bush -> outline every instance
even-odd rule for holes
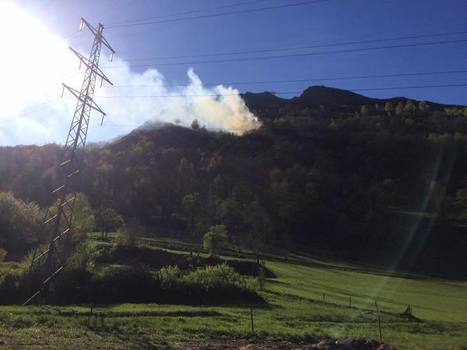
[[[86,270],[90,270],[94,267],[96,258],[99,256],[99,248],[93,242],[85,241],[79,244],[74,250],[71,256],[69,257],[67,265],[72,269]]]
[[[182,274],[180,268],[177,266],[168,266],[160,269],[158,273],[157,272],[157,277],[163,287],[171,287],[181,283],[181,276]]]
[[[234,286],[241,288],[246,288],[246,280],[231,267],[224,263],[220,265],[207,266],[188,273],[183,279],[186,284],[197,285],[206,290],[217,288],[222,288]]]
[[[225,263],[230,266],[237,272],[242,275],[257,276],[258,274],[259,265],[255,261],[239,260],[229,260],[225,261],[218,257],[212,257],[192,256],[174,253],[165,250],[152,248],[145,246],[130,246],[126,245],[106,246],[99,246],[99,251],[96,255],[95,260],[96,264],[132,264],[139,263],[155,269],[161,269],[167,266],[176,266],[182,270],[192,269],[198,267],[217,265]],[[276,277],[272,271],[264,267],[265,277],[270,278]]]
[[[126,229],[127,228],[119,228],[116,233],[116,237],[117,245],[120,246],[133,246],[130,234],[129,233]]]

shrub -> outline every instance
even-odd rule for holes
[[[163,287],[171,287],[181,283],[181,273],[182,275],[180,268],[177,266],[168,266],[160,269],[158,273],[157,272],[157,277]]]
[[[91,242],[87,241],[84,241],[75,248],[72,255],[69,258],[67,265],[73,269],[88,270],[93,268],[95,260],[99,253],[98,247]]]
[[[117,231],[116,239],[118,247],[119,246],[133,246],[129,232],[124,228],[119,228]]]
[[[196,269],[195,271],[190,272],[183,277],[184,282],[193,285],[197,285],[206,290],[217,288],[222,288],[234,286],[242,288],[246,288],[246,280],[239,275],[233,268],[224,263],[220,265],[208,266]]]

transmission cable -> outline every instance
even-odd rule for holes
[[[377,43],[400,40],[431,38],[446,36],[463,35],[467,34],[467,31],[458,31],[456,32],[449,32],[426,34],[402,36],[386,38],[339,42],[300,46],[291,47],[273,48],[249,50],[224,52],[218,53],[211,53],[187,55],[170,56],[148,57],[126,58],[125,61],[135,61],[158,60],[176,59],[185,58],[192,58],[211,57],[222,56],[237,55],[272,52],[287,51],[302,50],[318,48],[323,48],[341,46]]]
[[[381,78],[404,77],[437,75],[460,74],[467,73],[467,70],[451,70],[447,71],[437,71],[423,72],[403,73],[368,75],[362,75],[348,76],[324,78],[291,79],[289,80],[273,80],[251,81],[237,81],[213,83],[205,83],[205,88],[211,88],[220,85],[245,85],[268,84],[296,83],[305,82],[316,82],[346,80],[353,80],[364,79]],[[120,85],[116,84],[111,86],[105,86],[110,89],[117,88],[127,87],[140,88],[146,88],[159,87],[161,86],[156,84],[140,85]],[[171,85],[170,88],[176,88],[185,87],[188,85]]]
[[[292,3],[265,7],[260,8],[239,10],[226,12],[222,12],[214,14],[208,14],[196,16],[175,18],[169,19],[165,19],[145,21],[121,22],[120,24],[116,24],[107,26],[106,29],[110,30],[118,28],[137,26],[154,24],[165,23],[178,22],[183,21],[226,16],[231,15],[250,13],[278,9],[296,7],[309,5],[327,2],[331,0],[313,0],[311,1],[304,1],[296,3]]]
[[[0,118],[0,125],[2,125],[14,120],[25,117],[26,116],[31,113],[36,112],[43,109],[48,106],[56,102],[62,98],[56,98],[50,100],[22,110],[16,113],[10,115],[4,118]]]
[[[251,0],[247,1],[243,1],[227,5],[220,6],[216,7],[207,8],[180,12],[154,17],[145,18],[134,20],[134,23],[138,23],[144,21],[149,21],[163,19],[167,18],[172,17],[187,15],[201,12],[208,11],[218,10],[228,8],[252,4],[262,2],[269,1],[267,0]],[[114,26],[117,26],[121,24],[126,24],[130,21],[119,22],[109,23],[106,28]]]
[[[245,93],[229,93],[225,94],[219,93],[211,93],[209,94],[170,94],[148,95],[124,95],[96,96],[95,99],[112,99],[135,98],[176,98],[199,97],[213,97],[217,98],[225,96],[240,96]],[[463,87],[467,86],[467,83],[451,83],[449,84],[425,85],[397,86],[383,87],[357,88],[351,88],[341,89],[339,90],[358,91],[370,91],[391,90],[395,90],[399,89],[403,90],[408,89],[418,89],[441,88],[459,87]],[[295,95],[302,94],[304,91],[281,91],[279,92],[274,92],[274,94],[279,95]],[[255,94],[261,94],[262,92],[258,93],[252,93]]]
[[[246,61],[251,61],[277,59],[300,57],[306,57],[324,55],[346,53],[371,51],[378,50],[415,47],[463,43],[467,41],[467,39],[458,39],[456,40],[446,40],[418,43],[413,43],[392,45],[372,47],[354,48],[339,50],[306,53],[302,53],[279,55],[273,55],[249,57],[231,58],[212,60],[177,62],[171,62],[153,63],[130,65],[134,67],[171,66],[184,65],[207,64],[228,63]],[[111,69],[122,69],[127,67],[122,67],[107,65],[102,68]]]

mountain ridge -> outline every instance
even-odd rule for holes
[[[360,107],[364,105],[380,104],[388,102],[396,103],[403,102],[412,101],[417,103],[424,102],[428,105],[435,108],[460,107],[464,108],[464,105],[444,104],[430,101],[418,100],[400,96],[388,98],[376,98],[370,97],[348,90],[320,85],[315,86],[311,86],[305,89],[300,96],[296,96],[289,99],[277,96],[273,92],[267,91],[258,93],[250,92],[242,93],[241,95],[248,107],[253,109],[276,108],[280,108],[290,106],[315,107],[323,106],[337,108],[356,107]]]

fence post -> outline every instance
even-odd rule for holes
[[[378,326],[379,334],[379,338],[381,343],[383,342],[382,337],[381,320],[380,315],[380,311],[376,299],[375,301],[375,305],[377,313]]]
[[[254,322],[253,309],[250,305],[250,314],[251,326],[251,330],[252,334],[255,334]]]
[[[90,308],[90,313],[88,315],[88,326],[90,326],[90,322],[92,317],[93,311],[93,303],[91,303]]]
[[[353,296],[349,295],[349,308],[352,308],[352,297]]]

